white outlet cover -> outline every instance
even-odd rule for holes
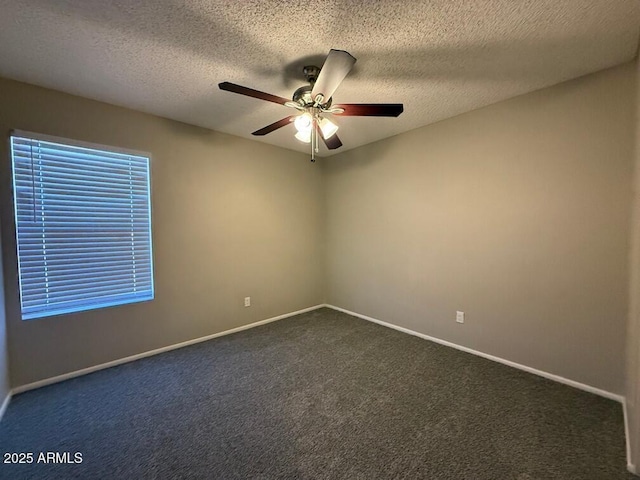
[[[460,323],[464,323],[464,316],[465,316],[464,312],[460,311],[457,311],[456,314],[456,322]]]

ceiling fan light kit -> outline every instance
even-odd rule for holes
[[[295,138],[304,143],[310,143],[311,141],[311,130],[304,132],[300,132],[300,131],[295,134]]]
[[[334,123],[330,120],[326,118],[321,118],[319,122],[319,127],[321,131],[324,138],[327,139],[331,137],[336,134],[339,127]]]
[[[403,111],[403,104],[354,104],[332,105],[332,97],[337,88],[354,66],[356,59],[346,51],[331,49],[321,69],[312,65],[303,67],[303,73],[309,84],[297,89],[290,100],[229,82],[219,83],[219,89],[283,105],[295,109],[300,113],[282,119],[252,133],[253,135],[262,136],[293,122],[297,132],[294,137],[302,142],[311,144],[311,161],[315,162],[315,156],[319,151],[319,136],[330,150],[340,148],[342,144],[337,135],[338,126],[324,115],[329,114],[351,116],[369,116],[398,117]]]
[[[300,115],[295,118],[294,125],[298,132],[310,132],[312,125],[312,116],[306,112]]]

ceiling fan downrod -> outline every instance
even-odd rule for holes
[[[304,66],[303,69],[303,73],[306,79],[311,85],[313,87],[317,79],[320,72],[320,68],[316,66],[312,65],[308,66]]]

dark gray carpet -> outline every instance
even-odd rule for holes
[[[15,479],[167,479],[190,478],[215,479],[431,479],[480,480],[587,479],[602,480],[635,478],[626,472],[622,410],[619,404],[563,385],[327,309],[309,313],[18,395],[13,399],[0,426],[1,452],[82,452],[83,463],[67,465],[0,465],[0,477]]]

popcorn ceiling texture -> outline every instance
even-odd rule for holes
[[[359,60],[334,96],[334,102],[404,102],[406,111],[398,118],[338,118],[343,146],[334,154],[477,108],[631,60],[636,55],[640,22],[640,3],[635,0],[566,0],[383,1],[379,2],[335,0],[296,2],[277,0],[256,1],[100,0],[0,0],[0,76],[75,94],[303,152],[309,148],[294,139],[291,125],[259,139],[249,133],[292,113],[288,108],[218,90],[217,84],[225,80],[289,98],[305,82],[301,71],[305,64],[321,65],[330,48],[345,49]],[[329,155],[322,145],[320,156]]]

